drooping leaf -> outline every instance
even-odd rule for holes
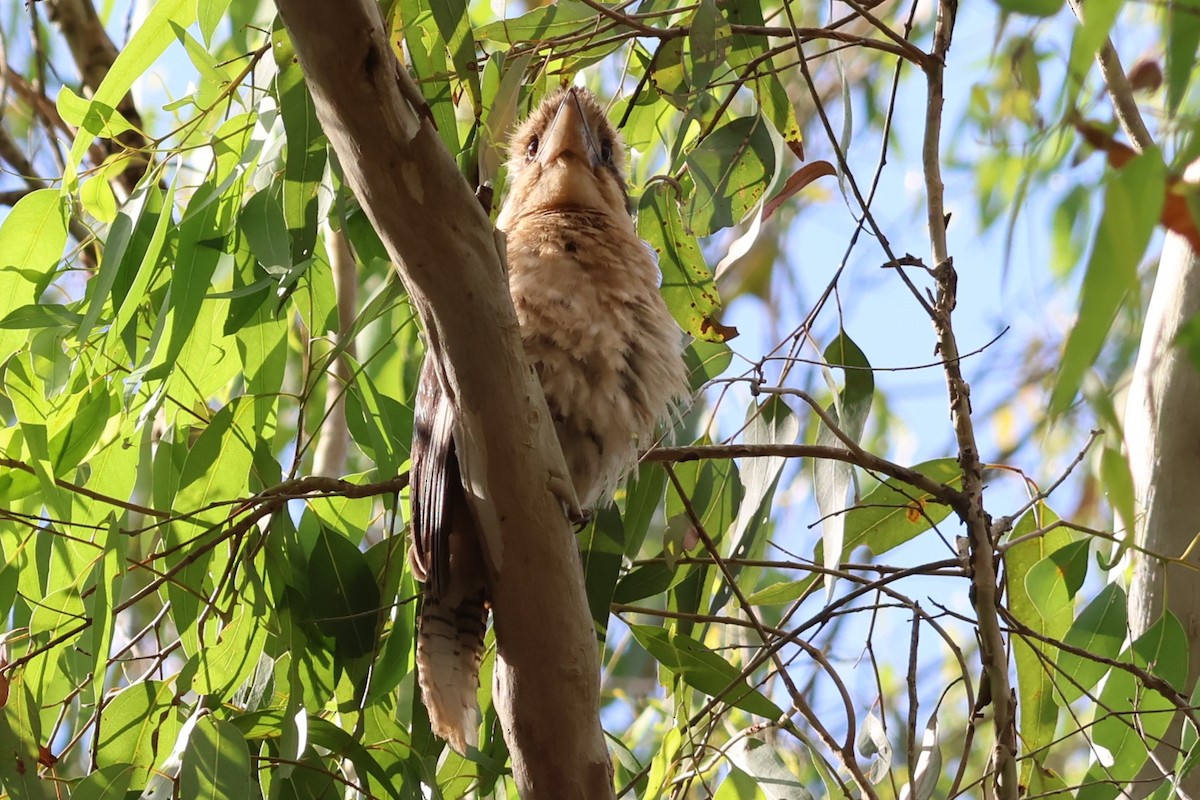
[[[1126,596],[1124,590],[1116,584],[1108,584],[1099,593],[1079,614],[1064,638],[1064,642],[1085,653],[1116,659],[1125,638],[1126,624]],[[1056,664],[1063,677],[1055,682],[1065,702],[1073,702],[1086,691],[1090,691],[1109,670],[1108,665],[1076,653],[1063,650],[1057,654]]]
[[[1166,175],[1161,155],[1157,150],[1149,150],[1112,174],[1106,186],[1104,209],[1096,234],[1083,283],[1078,317],[1068,337],[1050,402],[1050,414],[1060,416],[1074,399],[1085,373],[1096,361],[1123,300],[1137,286],[1137,266],[1145,251],[1163,206]]]
[[[672,634],[665,630],[649,626],[635,625],[630,628],[636,640],[665,668],[678,676],[687,684],[713,697],[720,697],[726,702],[754,714],[770,719],[778,719],[782,714],[781,710],[762,693],[748,685],[739,670],[719,655],[685,634]]]
[[[1072,592],[1068,586],[1083,578],[1075,559],[1080,555],[1078,548],[1071,544],[1071,534],[1067,528],[1058,528],[1011,545],[1006,554],[1005,563],[1008,577],[1009,609],[1015,618],[1041,635],[1054,639],[1063,639],[1073,619]],[[1057,652],[1050,646],[1030,637],[1014,636],[1012,642],[1019,695],[1020,730],[1032,757],[1021,765],[1022,780],[1031,781],[1040,771],[1045,759],[1044,748],[1054,740],[1061,702],[1055,691],[1056,677],[1047,669],[1046,662],[1055,658]],[[1039,528],[1048,526],[1058,518],[1047,506],[1040,505],[1026,513],[1014,526],[1010,541],[1027,537]],[[1087,546],[1083,540],[1082,556],[1086,573]]]
[[[778,748],[759,738],[748,735],[739,738],[733,746],[726,751],[726,755],[732,763],[745,773],[753,777],[756,786],[768,800],[809,800],[813,797],[807,790],[800,779],[787,768],[779,754]]]
[[[874,395],[874,379],[870,364],[861,350],[843,330],[826,349],[823,360],[832,367],[841,367],[845,374],[845,385],[837,394],[838,401],[825,410],[843,434],[856,443],[861,438]],[[821,516],[822,540],[825,555],[824,564],[827,570],[837,570],[842,559],[846,521],[845,508],[854,470],[850,464],[830,459],[815,459],[814,464],[814,491]],[[827,426],[822,424],[818,431],[816,443],[821,446],[845,447],[845,442]],[[824,576],[828,596],[832,597],[836,576],[830,572]]]
[[[361,552],[343,536],[322,526],[308,563],[309,599],[311,607],[317,615],[315,620],[322,633],[335,639],[340,653],[349,658],[356,658],[375,650],[380,600],[379,587]]]
[[[222,800],[226,798],[251,797],[251,767],[249,750],[241,732],[231,723],[206,716],[198,721],[188,741],[188,746],[183,755],[179,777],[181,796],[198,800]]]
[[[326,141],[317,118],[315,108],[301,69],[280,21],[272,32],[273,48],[277,67],[276,90],[287,140],[282,197],[283,214],[291,237],[291,264],[297,265],[312,257],[315,251],[318,219],[317,195],[326,163]]]
[[[696,338],[713,342],[724,342],[736,336],[736,330],[723,325],[716,318],[721,305],[711,270],[706,263],[695,237],[685,230],[673,189],[669,184],[660,181],[649,185],[639,201],[638,231],[656,253],[663,278],[662,291],[668,306],[676,320],[687,333]]]
[[[28,193],[14,205],[0,225],[0,319],[6,318],[20,307],[36,303],[40,298],[35,296],[36,287],[57,264],[63,254],[67,235],[67,208],[58,192],[49,188]],[[0,331],[0,363],[6,360],[25,339],[25,335],[16,330]]]
[[[153,771],[170,753],[183,725],[183,718],[175,699],[175,691],[172,682],[154,681],[141,681],[121,690],[105,704],[100,720],[97,765],[102,768],[114,765],[133,765],[137,770],[130,778],[130,788],[136,790],[144,787]]]
[[[136,80],[141,77],[175,39],[172,23],[186,29],[196,20],[197,0],[161,0],[151,6],[145,19],[118,54],[92,98],[87,116],[94,117],[99,125],[106,124],[117,106]],[[64,192],[72,191],[76,184],[79,164],[97,134],[86,126],[79,129],[69,153],[64,171]]]
[[[1166,109],[1171,116],[1177,112],[1188,87],[1200,43],[1200,3],[1195,0],[1180,0],[1167,6],[1164,22],[1166,47]]]

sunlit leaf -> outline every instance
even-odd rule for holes
[[[808,800],[813,797],[805,788],[801,780],[788,769],[779,754],[778,748],[758,738],[748,735],[738,739],[734,745],[725,752],[726,757],[741,770],[754,778],[756,787],[770,800]]]
[[[1195,0],[1179,0],[1167,6],[1164,20],[1166,48],[1166,107],[1169,114],[1174,115],[1186,93],[1196,61],[1197,50],[1200,45],[1200,3]]]
[[[861,438],[874,396],[874,379],[870,364],[858,346],[843,330],[826,348],[823,358],[828,367],[840,367],[845,375],[844,386],[838,393],[836,402],[825,409],[843,435],[856,443]],[[821,518],[824,565],[827,570],[838,570],[842,559],[846,521],[845,511],[854,468],[849,464],[831,459],[814,459],[814,491]],[[841,438],[826,425],[821,424],[815,441],[818,446],[846,447]],[[836,576],[829,571],[824,578],[828,596],[832,597]]]
[[[145,785],[155,767],[171,752],[183,724],[183,718],[175,698],[175,691],[172,682],[144,680],[123,689],[106,702],[100,720],[100,741],[97,750],[97,766],[102,768],[113,765],[132,765],[138,769],[130,778],[130,789],[140,789]]]
[[[228,798],[251,796],[251,767],[249,750],[241,732],[233,724],[206,716],[199,720],[188,741],[188,746],[183,755],[179,777],[181,796],[198,800],[224,800]]]
[[[721,324],[717,318],[721,303],[711,271],[694,236],[685,230],[673,187],[666,182],[655,182],[649,186],[639,201],[638,232],[656,253],[663,278],[662,293],[672,314],[684,330],[695,338],[715,342],[724,342],[736,335],[736,331]]]
[[[630,628],[637,641],[669,671],[680,676],[685,683],[713,697],[721,697],[725,702],[769,719],[777,719],[783,712],[761,693],[747,685],[739,670],[719,655],[685,634],[672,634],[665,630],[649,626],[635,625]]]
[[[1097,230],[1082,288],[1078,317],[1068,337],[1050,402],[1050,414],[1058,415],[1065,411],[1075,397],[1085,373],[1097,359],[1124,298],[1137,287],[1137,266],[1147,247],[1163,205],[1166,175],[1161,155],[1157,150],[1149,150],[1123,168],[1113,172],[1106,186],[1104,210]]]

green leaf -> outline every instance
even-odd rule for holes
[[[213,34],[223,18],[232,0],[197,0],[197,20],[205,46],[211,46]]]
[[[1139,665],[1146,667],[1155,675],[1165,680],[1178,692],[1186,693],[1189,658],[1188,638],[1178,618],[1168,610],[1144,633],[1133,643],[1132,650]]]
[[[112,287],[112,300],[115,312],[112,328],[114,335],[121,335],[133,320],[139,305],[146,301],[146,290],[161,267],[160,260],[169,233],[174,233],[173,207],[175,187],[174,180],[161,202],[161,206],[153,220],[153,225],[144,248],[139,247],[129,248],[118,264],[114,265],[115,275],[109,280]],[[135,262],[137,266],[128,282],[116,280],[120,276],[125,275]],[[92,301],[103,303],[105,298],[100,294]],[[139,218],[135,223],[140,230],[142,224]],[[152,201],[147,199],[147,208]],[[93,311],[89,308],[89,319]]]
[[[71,800],[125,800],[136,772],[136,768],[127,764],[111,764],[88,774],[74,788],[71,794]]]
[[[92,329],[98,321],[112,290],[114,283],[126,257],[130,244],[147,208],[153,209],[156,203],[160,206],[162,195],[156,183],[151,181],[138,186],[118,211],[117,215],[110,226],[96,275],[89,282],[87,311],[79,326],[77,340],[86,341]]]
[[[501,20],[478,27],[474,32],[475,38],[509,44],[518,42],[547,40],[585,28],[582,22],[593,20],[598,16],[597,12],[582,3],[572,2],[561,2],[535,8],[515,18]]]
[[[143,75],[175,38],[170,22],[186,29],[195,20],[198,0],[159,0],[151,5],[144,21],[120,51],[91,100],[91,105],[101,121],[108,123],[112,112],[131,88],[135,80]],[[81,128],[75,138],[64,169],[64,192],[73,191],[77,180],[78,168],[96,134],[86,128]]]
[[[843,559],[860,546],[866,546],[874,555],[878,556],[910,540],[947,517],[951,511],[949,507],[931,502],[932,496],[895,479],[890,479],[869,492],[846,515],[845,539],[843,549]],[[954,488],[961,486],[962,474],[956,460],[952,458],[930,460],[912,468],[926,477]]]
[[[84,699],[97,706],[104,693],[108,662],[114,630],[114,607],[120,598],[124,575],[128,538],[114,518],[110,521],[103,543],[103,553],[96,563],[88,583],[91,590],[84,601],[86,611],[91,620],[91,625],[81,635],[78,647],[81,651],[92,655],[91,677],[84,689]]]
[[[745,736],[738,739],[735,744],[726,751],[727,758],[743,772],[753,777],[755,785],[768,800],[811,800],[812,796],[804,786],[802,781],[784,764],[778,748],[758,738],[751,736]]]
[[[693,91],[707,91],[716,71],[724,62],[731,43],[732,35],[729,23],[718,9],[714,0],[700,0],[692,17],[688,38],[691,67],[689,78],[689,82]]]
[[[711,269],[707,265],[695,237],[685,230],[678,205],[673,196],[673,188],[660,180],[650,185],[640,199],[638,211],[638,234],[655,250],[662,275],[662,294],[674,318],[686,332],[697,339],[720,343],[731,337],[727,328],[719,323],[716,316],[721,304]]]
[[[1055,16],[1064,4],[1064,0],[995,0],[1002,11],[1010,13],[1017,13],[1030,16],[1045,17]]]
[[[745,493],[727,537],[730,541],[728,552],[741,557],[764,550],[765,542],[758,540],[764,537],[769,527],[760,523],[770,515],[770,504],[779,475],[787,461],[784,457],[770,456],[742,460],[740,474]],[[768,397],[761,405],[753,404],[748,410],[742,436],[744,443],[752,446],[789,445],[795,443],[800,431],[800,421],[779,395]]]
[[[466,0],[436,0],[428,4],[441,35],[448,48],[457,77],[468,89],[476,116],[482,113],[482,97],[478,67],[476,61],[476,44],[471,29]]]
[[[72,329],[82,321],[82,316],[63,305],[48,303],[24,305],[14,309],[0,320],[0,329],[24,330],[49,328]]]
[[[28,304],[36,304],[39,298],[35,296],[36,288],[54,269],[62,257],[67,237],[67,208],[57,190],[45,189],[31,192],[16,203],[0,225],[0,319],[6,318],[16,309]],[[13,332],[0,332],[0,363],[4,362],[25,340],[24,334]]]
[[[175,261],[169,293],[170,334],[166,351],[160,355],[148,350],[144,358],[149,359],[153,354],[156,366],[147,376],[153,378],[164,377],[175,368],[186,343],[195,332],[202,305],[209,290],[221,254],[216,245],[221,234],[216,225],[216,204],[212,202],[213,186],[206,183],[193,195],[179,229],[178,249]],[[200,332],[206,335],[212,333],[206,329]]]
[[[1053,639],[1063,639],[1074,617],[1065,576],[1070,573],[1072,584],[1079,577],[1070,532],[1065,528],[1057,528],[1042,535],[1011,544],[1005,557],[1009,591],[1009,609],[1016,619],[1040,634]],[[1041,771],[1046,758],[1045,748],[1054,740],[1060,703],[1055,690],[1056,677],[1046,665],[1056,657],[1054,648],[1037,640],[1015,635],[1012,642],[1019,694],[1020,727],[1022,738],[1032,757],[1021,764],[1022,781],[1033,780]],[[1057,518],[1047,506],[1039,505],[1025,514],[1017,523],[1008,540],[1012,542],[1054,522]],[[1086,560],[1087,547],[1084,539],[1083,556]],[[1058,572],[1059,564],[1066,565],[1062,573]]]
[[[769,38],[741,33],[735,33],[728,57],[729,64],[741,72],[755,61],[754,76],[749,81],[759,105],[759,111],[774,127],[786,142],[797,144],[801,142],[802,136],[794,109],[775,67],[773,58],[767,57]],[[723,0],[718,4],[724,11],[730,23],[747,26],[764,26],[765,22],[761,2],[757,0]]]
[[[1064,638],[1064,642],[1083,652],[1109,658],[1116,658],[1124,641],[1127,621],[1125,592],[1119,585],[1109,584],[1081,611]],[[1058,653],[1056,664],[1063,677],[1055,682],[1062,695],[1062,702],[1069,703],[1081,697],[1083,692],[1091,690],[1110,669],[1106,664],[1063,650]]]
[[[177,511],[191,514],[168,525],[166,540],[168,547],[183,550],[166,560],[170,565],[187,556],[195,559],[168,586],[172,617],[183,639],[188,655],[199,653],[201,633],[194,624],[199,611],[201,597],[207,597],[212,588],[204,589],[211,568],[214,574],[220,574],[229,558],[228,548],[213,548],[197,558],[188,554],[190,549],[210,544],[212,537],[222,536],[221,526],[229,516],[225,503],[248,495],[254,455],[261,433],[256,421],[258,405],[274,403],[274,398],[239,397],[220,409],[187,452],[171,507]]]
[[[183,753],[179,776],[180,796],[192,800],[225,800],[229,798],[251,798],[251,769],[250,756],[246,741],[239,729],[231,723],[205,716],[198,720],[189,738],[187,747]]]
[[[629,558],[637,558],[648,533],[652,522],[662,504],[667,477],[665,471],[659,464],[641,463],[627,482],[622,510],[622,521],[624,532],[624,555]]]
[[[830,367],[841,367],[845,375],[845,385],[837,394],[835,403],[825,410],[843,434],[856,443],[861,439],[874,395],[874,380],[870,364],[861,350],[842,330],[824,351],[823,360]],[[847,463],[830,459],[814,459],[814,490],[821,519],[825,569],[836,570],[841,565],[846,522],[845,510],[853,474],[853,467]],[[818,429],[816,444],[820,446],[845,447],[845,443],[823,422]],[[824,578],[827,593],[831,598],[836,579],[835,574],[827,573]]]
[[[1094,60],[1097,53],[1107,40],[1109,32],[1125,0],[1089,0],[1083,9],[1082,24],[1075,29],[1069,61],[1068,73],[1071,77],[1071,83],[1078,85],[1087,74],[1089,63]]]
[[[579,541],[584,571],[589,606],[598,635],[602,639],[606,636],[612,600],[623,561],[625,534],[620,516],[612,505],[608,504],[597,512]]]
[[[254,194],[245,205],[239,218],[239,226],[245,235],[251,251],[260,266],[272,275],[280,275],[293,266],[291,244],[288,233],[288,224],[281,206],[271,191],[259,191]]]
[[[1068,337],[1050,402],[1050,414],[1055,416],[1063,413],[1074,399],[1084,376],[1099,356],[1110,328],[1125,297],[1138,286],[1137,268],[1161,214],[1166,188],[1166,172],[1160,152],[1153,148],[1135,158],[1123,168],[1112,173],[1106,189],[1104,209],[1096,234],[1083,283],[1078,318]]]
[[[392,5],[390,40],[397,43],[403,39],[411,68],[428,105],[439,135],[450,153],[457,155],[463,149],[459,137],[452,82],[444,78],[451,72],[445,41],[427,0],[399,0]]]
[[[314,620],[323,634],[334,638],[340,653],[352,659],[375,651],[381,598],[378,585],[361,552],[343,536],[322,526],[308,564],[309,598],[310,606],[320,614]]]
[[[782,716],[782,711],[762,693],[747,684],[740,671],[723,658],[689,636],[650,626],[634,625],[629,628],[636,640],[667,670],[677,675],[688,685],[712,697],[720,697],[723,701],[756,715],[775,720]]]
[[[1110,446],[1105,446],[1101,455],[1100,473],[1104,488],[1110,504],[1115,511],[1125,531],[1130,535],[1136,528],[1136,513],[1135,490],[1128,458],[1117,449]]]
[[[777,172],[775,145],[766,124],[759,115],[737,118],[717,129],[692,150],[686,160],[689,175],[695,187],[688,204],[686,217],[689,229],[698,236],[707,236],[741,221],[759,204]]]
[[[0,678],[7,695],[7,702],[0,706],[0,762],[4,767],[0,774],[0,781],[13,800],[41,800],[51,797],[50,791],[38,775],[39,746],[42,741],[38,704],[26,683],[24,672],[9,672]]]
[[[685,365],[689,376],[688,381],[692,391],[697,391],[706,383],[722,375],[732,362],[733,353],[729,346],[723,342],[709,342],[701,340],[694,340],[685,348],[684,355]]]
[[[279,19],[271,35],[277,71],[275,86],[287,140],[282,199],[283,214],[291,237],[291,264],[298,264],[312,257],[315,251],[318,219],[317,197],[327,158],[325,137],[317,118],[315,108],[299,63],[294,57],[294,49]]]
[[[1166,47],[1165,63],[1166,93],[1166,108],[1169,116],[1175,116],[1186,93],[1196,61],[1197,51],[1200,46],[1200,2],[1196,0],[1178,0],[1167,5],[1164,23]]]
[[[81,97],[68,86],[64,85],[59,87],[55,102],[56,109],[64,121],[77,128],[86,130],[94,137],[111,139],[134,128],[112,105],[97,104]]]
[[[191,691],[227,702],[236,690],[251,676],[257,667],[265,645],[270,624],[266,595],[260,577],[251,570],[243,569],[244,578],[234,596],[238,600],[233,604],[232,617],[222,628],[217,641],[208,645],[194,655],[181,671],[178,680],[181,687],[187,686]]]
[[[1081,540],[1067,544],[1051,553],[1033,565],[1025,577],[1026,591],[1038,614],[1044,619],[1054,619],[1072,610],[1072,602],[1087,573],[1090,541]]]
[[[137,769],[130,777],[130,789],[137,791],[143,788],[156,767],[171,753],[183,724],[180,709],[176,701],[172,682],[142,681],[121,690],[107,702],[101,714],[99,732],[100,740],[96,752],[97,767],[103,768],[113,765],[132,765]]]
[[[1086,779],[1099,780],[1113,786],[1132,780],[1148,759],[1147,742],[1157,741],[1164,735],[1174,716],[1174,704],[1156,691],[1145,687],[1138,677],[1127,671],[1113,668],[1100,695],[1098,717],[1092,729],[1095,743],[1107,749],[1112,763],[1092,766]],[[1187,637],[1177,619],[1168,613],[1134,642],[1130,648],[1121,653],[1120,660],[1148,670],[1179,688],[1184,686],[1187,676]]]

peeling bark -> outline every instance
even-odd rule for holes
[[[503,272],[501,252],[489,221],[438,138],[416,85],[394,59],[374,0],[279,0],[278,6],[294,44],[323,127],[344,168],[347,179],[397,265],[427,331],[429,352],[461,416],[456,442],[463,459],[464,477],[486,544],[498,652],[496,705],[511,754],[515,780],[523,798],[612,798],[609,757],[599,720],[599,669],[597,645],[583,587],[581,561],[560,502],[549,489],[563,463],[542,392],[521,351],[517,325]]]

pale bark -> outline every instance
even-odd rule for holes
[[[1200,263],[1183,236],[1167,235],[1148,309],[1126,408],[1124,432],[1135,489],[1137,512],[1135,542],[1151,553],[1181,556],[1200,531],[1200,491],[1196,485],[1200,470],[1200,373],[1184,349],[1174,345],[1181,326],[1200,311]],[[1129,597],[1129,622],[1134,638],[1149,629],[1166,607],[1180,619],[1189,640],[1189,688],[1200,674],[1200,581],[1193,570],[1132,551],[1133,573]],[[1200,793],[1200,772],[1194,772],[1181,786],[1191,797]],[[1155,752],[1168,769],[1175,761],[1175,749],[1165,746]],[[1200,165],[1192,164],[1185,176],[1190,180],[1200,179]],[[1173,725],[1167,740],[1178,742],[1180,725]],[[1133,791],[1137,795],[1150,793],[1151,786]]]
[[[279,0],[278,6],[291,35],[321,122],[353,189],[397,265],[427,330],[429,349],[461,414],[456,441],[469,494],[483,532],[490,575],[498,657],[496,705],[511,753],[514,777],[523,798],[611,798],[613,793],[608,755],[599,721],[599,674],[597,645],[583,587],[581,563],[562,505],[550,489],[565,482],[565,469],[539,385],[521,353],[517,326],[504,275],[501,252],[489,221],[438,138],[416,85],[394,59],[374,0]]]
[[[351,375],[350,358],[356,358],[356,349],[351,333],[357,310],[357,273],[355,260],[343,230],[328,229],[325,237],[337,305],[338,327],[331,341],[335,349],[339,349],[328,366],[325,399],[325,408],[313,460],[313,475],[329,477],[341,477],[345,472],[350,440],[344,398]]]

